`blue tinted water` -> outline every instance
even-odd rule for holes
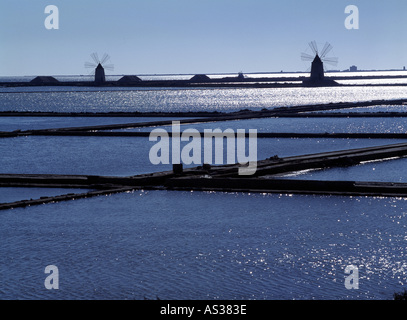
[[[402,291],[406,284],[406,198],[343,197],[199,192],[137,191],[11,210],[0,211],[0,299],[138,299],[159,297],[163,299],[391,299],[394,292]],[[47,93],[4,93],[0,93],[0,110],[63,111],[223,111],[327,102],[406,98],[405,87],[284,89],[132,90],[93,92],[58,92],[51,90]],[[130,175],[171,169],[170,165],[153,166],[147,154],[154,143],[143,137],[31,137],[0,139],[0,173],[32,173]],[[372,132],[405,132],[406,124],[402,119],[266,119],[214,124],[186,125],[195,128],[254,128],[261,132]],[[263,159],[275,155],[286,156],[396,143],[403,140],[363,139],[258,139],[258,158]],[[364,164],[356,167],[311,172],[300,177],[354,180],[405,181],[404,159]],[[96,124],[92,119],[44,119],[0,117],[3,128],[16,129]],[[1,189],[0,202],[63,193],[67,190]],[[59,290],[48,291],[44,288],[45,267],[52,264],[59,268]],[[344,284],[346,267],[350,263],[359,267],[359,290],[347,290]],[[102,119],[109,123],[118,119]]]
[[[90,190],[84,189],[60,188],[12,188],[0,187],[0,203],[6,203],[23,200],[38,199],[44,196],[55,196],[67,194],[72,193],[85,193]]]
[[[0,117],[0,131],[30,130],[77,127],[102,125],[119,124],[143,122],[150,122],[168,120],[177,120],[177,117],[168,118],[164,117]]]
[[[251,194],[193,192],[137,191],[133,193],[126,193],[1,212],[0,237],[0,273],[2,277],[0,292],[1,298],[43,299],[153,299],[157,296],[162,299],[391,299],[394,292],[399,291],[407,281],[405,272],[406,218],[407,207],[405,199]],[[47,276],[43,271],[47,265],[56,265],[59,270],[59,290],[45,290],[44,283]],[[351,264],[359,268],[359,290],[345,289],[345,267]]]
[[[391,159],[379,161],[371,161],[362,163],[356,166],[313,170],[291,173],[289,175],[283,176],[284,178],[297,179],[326,180],[364,181],[389,182],[400,182],[407,183],[407,171],[403,169],[407,167],[407,158],[394,158],[396,159]]]
[[[173,112],[180,111],[217,111],[228,112],[246,109],[258,110],[264,108],[285,107],[320,103],[360,101],[380,99],[400,99],[406,97],[406,90],[404,86],[395,87],[345,87],[323,88],[268,88],[264,89],[254,88],[240,88],[228,89],[224,88],[212,89],[193,89],[189,90],[179,89],[145,90],[108,90],[82,92],[74,87],[69,91],[62,91],[55,90],[47,92],[0,92],[0,111],[49,111],[72,112],[149,111]]]
[[[108,175],[115,175],[124,176],[172,170],[172,165],[152,165],[149,156],[150,149],[157,143],[153,141],[148,141],[148,137],[79,137],[31,136],[15,138],[0,139],[0,165],[2,173],[71,174]],[[277,155],[282,157],[321,152],[381,145],[407,141],[405,140],[366,139],[276,139],[260,138],[257,142],[257,158],[261,160]],[[226,163],[227,142],[225,140],[223,149],[224,153],[224,163]],[[203,154],[201,157],[202,163],[189,165],[184,167],[192,167],[203,164]],[[182,142],[180,147],[182,148],[189,142]],[[212,156],[214,164],[215,149]]]
[[[351,113],[378,112],[403,112],[407,111],[407,109],[406,105],[377,105],[379,106],[361,107],[350,108],[344,109],[330,110],[318,112],[319,113]]]
[[[238,129],[245,129],[246,133],[250,129],[255,129],[259,132],[270,133],[278,133],[282,132],[297,133],[386,133],[407,133],[407,118],[356,118],[268,118],[230,121],[212,122],[192,124],[181,124],[181,132],[187,129],[194,128],[203,133],[205,129],[215,129],[219,128],[223,131],[227,129],[232,129],[235,131]],[[146,127],[141,128],[132,128],[109,130],[112,131],[135,131],[150,132],[152,128]],[[159,126],[168,132],[172,132],[172,125],[168,126]]]

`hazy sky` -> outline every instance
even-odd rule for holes
[[[308,42],[315,40],[322,46],[327,40],[334,48],[331,55],[339,58],[337,69],[343,70],[354,64],[360,69],[400,69],[407,64],[407,0],[283,0],[115,0],[0,0],[0,76],[21,75],[66,75],[89,74],[89,70],[84,67],[85,61],[91,61],[90,54],[95,51],[101,55],[108,53],[115,68],[111,74],[217,73],[287,71],[306,71],[308,67],[300,58],[300,53],[307,50]],[[43,12],[47,5],[56,5],[59,10],[59,30],[46,30],[44,23],[48,15]],[[345,28],[345,8],[349,5],[356,5],[359,10],[359,30],[349,30]]]

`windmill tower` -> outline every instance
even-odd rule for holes
[[[95,83],[97,84],[101,84],[106,82],[105,76],[105,72],[103,67],[100,62],[96,67],[95,72]]]
[[[100,85],[106,82],[105,71],[105,69],[109,70],[113,70],[114,68],[113,64],[104,64],[110,59],[110,55],[104,54],[101,60],[99,58],[97,53],[92,53],[91,56],[94,62],[94,63],[88,62],[84,63],[86,68],[91,68],[94,70],[90,73],[95,75],[94,76],[94,81],[96,85]]]
[[[338,58],[331,57],[327,57],[327,54],[331,51],[333,47],[327,41],[320,52],[315,41],[309,42],[309,46],[313,53],[313,55],[306,53],[301,53],[301,59],[304,61],[312,61],[310,77],[309,81],[314,82],[323,82],[325,79],[324,72],[325,70],[324,63],[327,64],[336,66],[338,62]]]

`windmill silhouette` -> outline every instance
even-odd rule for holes
[[[102,58],[103,59],[99,59],[99,57],[97,53],[92,53],[91,56],[94,62],[95,63],[89,62],[85,62],[85,67],[87,68],[91,68],[93,69],[91,73],[95,76],[94,80],[96,84],[101,84],[105,82],[106,82],[105,73],[105,69],[109,70],[113,70],[115,65],[111,64],[106,64],[110,59],[109,55],[105,53]]]
[[[328,53],[333,49],[332,45],[326,42],[322,50],[319,51],[316,41],[309,42],[309,46],[313,53],[313,55],[304,52],[300,54],[303,61],[312,61],[311,67],[311,71],[310,80],[313,81],[320,81],[324,80],[324,71],[326,71],[324,63],[331,65],[336,66],[338,62],[338,58],[332,57],[327,57]]]

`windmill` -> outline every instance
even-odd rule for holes
[[[332,45],[326,42],[322,50],[319,51],[316,41],[309,42],[309,46],[313,53],[313,55],[306,53],[301,53],[301,59],[304,61],[312,61],[311,68],[311,72],[310,81],[320,81],[324,80],[324,71],[326,71],[323,63],[331,65],[336,66],[338,62],[338,58],[332,57],[327,57],[328,53],[333,49]]]
[[[115,65],[111,64],[104,64],[110,60],[110,56],[108,54],[104,54],[101,60],[99,57],[97,53],[92,53],[91,56],[94,62],[95,63],[89,62],[85,62],[85,67],[87,68],[91,68],[94,70],[90,73],[95,75],[95,80],[94,80],[96,84],[101,84],[105,82],[106,81],[105,76],[105,69],[109,70],[113,70]]]

